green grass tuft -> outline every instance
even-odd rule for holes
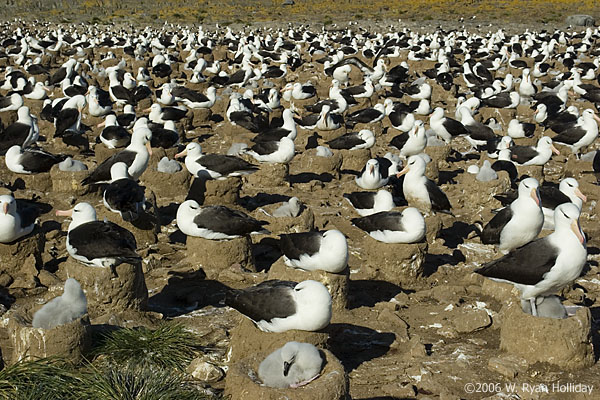
[[[74,372],[72,365],[59,359],[49,358],[30,361],[22,361],[7,367],[0,371],[0,399],[13,400],[49,400],[60,399],[65,400],[76,399],[77,388],[81,385],[81,379]]]
[[[126,328],[111,332],[104,337],[101,344],[95,350],[95,355],[105,357],[110,363],[119,364],[129,364],[143,367],[148,366],[169,369],[184,370],[192,359],[196,357],[200,350],[196,335],[188,331],[180,324],[165,323],[155,330],[151,330],[143,327],[134,329]]]
[[[116,399],[131,400],[204,400],[214,398],[210,395],[206,394],[190,384],[185,382],[183,375],[170,370],[161,370],[148,365],[144,366],[137,366],[129,364],[125,367],[114,365],[106,365],[100,368],[90,367],[81,394],[81,398],[99,400],[112,400]]]

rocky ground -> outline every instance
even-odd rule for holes
[[[349,379],[349,395],[355,399],[440,398],[444,399],[517,398],[597,398],[600,387],[594,387],[591,396],[551,386],[556,383],[598,385],[600,374],[598,360],[600,307],[598,202],[600,193],[589,162],[576,160],[566,147],[543,168],[525,168],[518,171],[554,183],[567,176],[575,176],[588,200],[583,206],[581,224],[588,237],[588,264],[582,277],[560,293],[577,314],[564,321],[540,320],[520,313],[517,294],[510,286],[492,283],[471,272],[480,265],[501,255],[491,246],[482,245],[472,233],[473,222],[491,220],[491,209],[501,206],[492,196],[509,188],[507,175],[488,183],[477,182],[465,169],[484,160],[461,158],[445,146],[426,148],[434,161],[428,172],[449,196],[455,214],[429,216],[427,244],[414,245],[389,245],[376,242],[348,222],[356,215],[341,195],[358,190],[353,177],[369,157],[385,155],[392,133],[387,119],[369,128],[378,133],[377,145],[369,151],[341,154],[338,163],[322,160],[303,148],[311,131],[301,131],[295,145],[299,152],[288,168],[267,167],[248,177],[208,183],[200,192],[205,204],[223,203],[242,209],[256,218],[267,220],[273,234],[252,236],[252,255],[242,255],[245,244],[237,241],[220,253],[215,245],[185,238],[178,232],[174,221],[177,204],[184,200],[192,183],[186,169],[168,177],[156,171],[157,161],[165,155],[172,159],[177,150],[156,151],[142,180],[151,203],[148,227],[124,224],[103,208],[99,195],[85,192],[78,183],[83,175],[54,172],[35,177],[17,176],[0,167],[0,180],[17,188],[17,197],[35,202],[44,209],[36,239],[19,247],[0,247],[3,264],[15,266],[0,275],[8,307],[27,316],[43,301],[58,295],[63,279],[75,273],[85,276],[91,288],[104,272],[84,271],[67,258],[64,237],[68,222],[54,216],[54,211],[84,200],[95,205],[100,218],[108,218],[134,231],[144,260],[143,269],[148,294],[147,307],[140,284],[132,284],[128,277],[140,276],[135,270],[117,269],[118,280],[95,291],[120,291],[119,283],[129,282],[130,299],[117,310],[99,304],[89,313],[92,325],[154,326],[163,318],[181,322],[202,336],[203,344],[212,348],[204,363],[206,385],[218,390],[225,388],[232,355],[227,352],[236,328],[247,343],[234,358],[240,359],[253,353],[251,344],[258,332],[245,325],[237,312],[222,305],[224,287],[245,287],[267,279],[288,277],[273,241],[277,233],[315,229],[340,229],[348,238],[351,250],[348,277],[320,276],[340,285],[331,326],[320,340],[340,360]],[[251,134],[222,120],[229,99],[223,88],[211,114],[196,113],[177,126],[186,139],[201,141],[204,152],[224,153],[232,143],[250,139]],[[279,202],[297,195],[306,206],[300,217],[278,220],[265,215]],[[530,121],[533,111],[525,104],[512,111],[482,111],[482,117],[494,116],[505,126],[512,117]],[[77,150],[51,139],[52,125],[40,120],[40,129],[49,151],[77,154]],[[313,63],[285,80],[325,82],[321,66]],[[448,115],[454,114],[454,96],[435,85],[431,104],[444,104]],[[98,119],[87,117],[83,122],[92,128],[86,134],[90,139],[99,133]],[[96,157],[84,159],[90,167],[112,152],[96,146]],[[411,63],[411,70],[419,73],[433,66],[432,62]],[[458,140],[452,144],[452,150],[465,151],[468,143]],[[327,140],[346,131],[320,132]],[[318,86],[320,97],[326,97],[327,83]],[[34,114],[39,114],[40,103],[29,103]],[[380,100],[376,94],[362,106],[374,104]],[[295,271],[292,279],[305,279],[306,274]],[[12,342],[4,330],[0,343]],[[0,115],[5,126],[13,115]],[[582,110],[591,104],[573,101]],[[132,304],[147,311],[130,311]],[[237,397],[242,389],[228,388]],[[352,82],[361,82],[357,70]],[[536,138],[518,144],[535,144]],[[195,88],[203,91],[207,84],[200,84]],[[9,352],[0,344],[5,359]],[[535,393],[544,389],[545,384],[550,393]]]

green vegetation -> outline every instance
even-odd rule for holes
[[[206,400],[214,398],[190,382],[188,376],[183,372],[189,363],[199,352],[198,338],[179,324],[166,323],[153,330],[142,328],[117,330],[103,336],[94,351],[92,360],[80,365],[73,365],[62,359],[54,358],[21,361],[0,371],[0,399],[5,400],[122,400]]]
[[[94,354],[105,358],[112,364],[132,364],[138,366],[183,370],[199,352],[198,339],[194,334],[186,330],[181,324],[165,323],[155,330],[150,330],[144,327],[132,329],[125,328],[112,332],[104,337],[99,346],[95,349]]]

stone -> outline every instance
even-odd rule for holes
[[[249,271],[256,271],[256,269],[251,248],[252,242],[248,236],[240,237],[227,240],[211,240],[198,237],[188,236],[186,243],[186,261],[191,264],[194,270],[203,269],[208,279],[215,279],[224,270],[236,264]]]
[[[592,27],[596,25],[596,23],[595,19],[591,15],[579,14],[577,15],[570,15],[566,17],[565,22],[567,24],[578,26],[581,26]]]
[[[387,395],[392,396],[395,398],[412,398],[417,394],[415,387],[411,384],[404,384],[396,382],[392,383],[385,384],[379,389]]]
[[[196,379],[200,381],[212,383],[220,381],[225,375],[222,369],[215,365],[205,360],[201,357],[193,359],[185,371]]]
[[[432,243],[439,235],[443,225],[442,220],[440,214],[432,214],[434,215],[429,215],[425,217],[426,235],[426,239],[428,243]]]
[[[297,400],[309,399],[314,400],[342,400],[348,398],[348,380],[344,368],[338,359],[329,350],[321,350],[324,360],[324,367],[319,376],[315,380],[304,386],[297,388],[289,388],[283,389],[266,387],[261,385],[257,375],[258,366],[270,352],[282,346],[274,344],[268,347],[269,351],[256,351],[246,358],[230,365],[225,386],[225,395],[232,400],[276,400],[280,399]]]
[[[148,296],[148,292],[142,270],[141,263],[133,264],[123,263],[115,267],[114,271],[110,268],[90,267],[77,261],[69,256],[66,262],[60,264],[56,275],[63,281],[70,277],[76,279],[80,284],[86,295],[88,306],[88,313],[92,319],[107,313],[112,313],[130,309],[141,310],[146,308]]]
[[[458,333],[472,333],[484,329],[492,324],[491,318],[485,310],[475,309],[457,309],[451,319],[452,324]]]
[[[291,6],[295,4],[295,1],[293,0],[284,0],[282,4],[284,6]]]
[[[385,326],[395,334],[395,340],[404,343],[409,341],[410,337],[408,331],[409,326],[400,316],[398,312],[386,308],[378,312],[377,320],[384,324]]]
[[[11,310],[0,320],[0,327],[4,328],[8,334],[8,338],[1,338],[0,345],[3,351],[2,357],[7,366],[23,359],[33,359],[58,356],[74,363],[82,362],[91,348],[92,342],[92,332],[88,316],[86,315],[72,322],[49,329],[33,328],[22,315]]]
[[[515,378],[518,374],[526,371],[528,367],[528,364],[525,359],[518,357],[510,355],[505,355],[501,357],[493,357],[489,359],[488,364],[488,370],[498,373],[510,379]]]
[[[300,269],[295,269],[287,266],[283,261],[283,256],[271,266],[267,275],[267,279],[289,280],[299,282],[307,280],[314,280],[323,283],[329,291],[332,297],[332,312],[335,313],[344,310],[347,305],[347,299],[349,287],[349,268],[346,268],[340,273],[335,274],[320,270],[312,271],[307,271]]]
[[[575,370],[589,367],[594,364],[594,352],[591,337],[591,315],[589,309],[585,307],[580,308],[575,315],[564,319],[559,319],[536,317],[522,312],[519,299],[515,299],[501,310],[502,324],[500,330],[500,348],[513,355],[519,356],[531,364],[538,362],[546,362],[566,370]]]

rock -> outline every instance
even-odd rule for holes
[[[518,374],[526,371],[528,367],[528,362],[524,359],[516,356],[510,355],[505,355],[501,357],[493,357],[489,359],[488,364],[488,370],[493,372],[498,373],[510,379],[515,378]]]
[[[410,340],[408,330],[409,326],[400,316],[397,311],[391,310],[386,308],[379,312],[378,314],[377,320],[383,323],[389,329],[395,334],[395,340],[404,343]]]
[[[581,14],[577,15],[570,15],[566,17],[565,22],[567,24],[578,26],[582,26],[591,27],[595,26],[596,22],[594,18],[590,15]]]
[[[43,286],[49,287],[62,284],[61,280],[53,273],[50,272],[46,270],[42,269],[43,270],[39,271],[38,278],[40,282]]]
[[[492,321],[486,310],[474,309],[464,309],[460,308],[454,314],[451,321],[455,329],[460,333],[472,333],[486,328],[491,325]]]
[[[383,385],[380,389],[387,395],[392,396],[395,398],[412,398],[417,394],[415,387],[411,384],[404,384],[394,382],[396,383],[390,383]]]
[[[72,322],[46,330],[42,328],[34,328],[19,314],[10,310],[0,322],[0,326],[8,332],[8,338],[0,341],[0,345],[3,350],[2,357],[6,364],[11,365],[22,359],[33,359],[57,356],[75,363],[82,362],[91,348],[92,342],[92,333],[88,316],[86,315]]]
[[[193,359],[185,371],[196,379],[200,381],[212,383],[220,381],[225,375],[222,369],[215,365],[211,363],[206,361],[201,357]]]
[[[440,214],[433,214],[425,217],[426,235],[426,239],[428,243],[432,243],[438,237],[443,225],[442,220]]]
[[[343,310],[347,307],[347,302],[349,279],[349,269],[345,268],[341,273],[335,274],[320,270],[314,271],[307,271],[300,269],[296,269],[286,266],[282,257],[271,266],[266,279],[292,280],[298,282],[306,280],[315,280],[320,282],[327,287],[332,297],[332,312],[335,313]]]
[[[209,279],[217,278],[222,271],[236,264],[247,270],[254,271],[256,270],[251,248],[252,242],[247,236],[225,240],[211,240],[198,237],[188,236],[186,243],[186,261],[191,264],[194,270],[203,269]]]
[[[519,296],[519,291],[512,284],[505,282],[498,282],[491,279],[483,278],[481,286],[481,290],[483,294],[491,297],[502,304],[504,304],[510,301],[516,297],[514,296]]]
[[[293,0],[284,0],[282,4],[284,6],[291,6],[295,4],[295,1]]]
[[[305,386],[284,389],[272,388],[260,385],[257,375],[258,366],[270,352],[282,346],[274,344],[268,347],[269,351],[255,351],[248,357],[230,366],[225,384],[225,395],[234,400],[274,400],[278,399],[299,400],[307,399],[316,400],[342,400],[348,397],[348,381],[343,367],[339,360],[328,350],[321,350],[324,357],[324,367],[319,377]]]
[[[114,272],[109,268],[89,267],[69,257],[66,262],[60,264],[59,269],[56,274],[63,281],[70,277],[76,279],[80,284],[86,295],[88,303],[88,313],[92,319],[107,313],[123,311],[128,309],[141,310],[146,308],[148,292],[140,263],[136,264],[123,263],[116,267]]]
[[[322,348],[326,347],[329,337],[328,328],[317,332],[312,332],[296,330],[291,330],[278,333],[264,332],[255,326],[253,322],[243,315],[239,315],[239,322],[230,332],[230,366],[244,358],[251,357],[255,354],[265,352],[265,357],[277,348],[281,347],[290,341],[295,341],[313,344],[317,347]],[[226,380],[229,381],[229,374]]]
[[[519,300],[515,299],[501,310],[502,325],[500,331],[500,348],[511,354],[521,357],[531,364],[538,362],[546,362],[567,370],[574,370],[589,367],[594,364],[594,353],[591,338],[591,315],[589,309],[584,307],[578,310],[575,315],[565,319],[559,319],[535,317],[523,312]]]

